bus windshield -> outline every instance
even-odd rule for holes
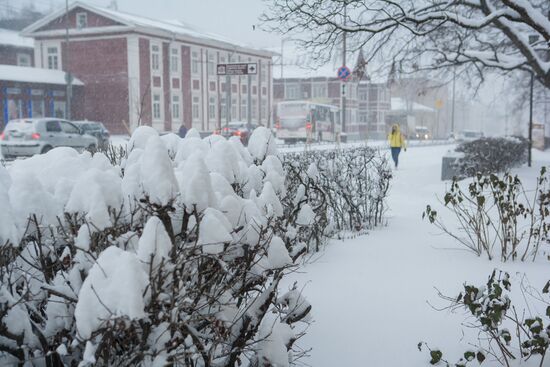
[[[289,117],[305,117],[308,115],[309,111],[308,105],[304,103],[280,103],[278,107],[278,114],[281,119]]]

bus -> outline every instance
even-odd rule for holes
[[[340,109],[336,106],[305,101],[286,101],[277,103],[275,122],[275,134],[277,138],[285,141],[285,143],[294,143],[298,141],[336,141],[337,136],[341,134]]]

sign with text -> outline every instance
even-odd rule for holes
[[[217,75],[257,75],[257,63],[236,63],[234,64],[217,64]]]

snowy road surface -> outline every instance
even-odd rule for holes
[[[401,155],[401,165],[395,176],[388,203],[390,208],[388,226],[371,232],[369,235],[343,241],[333,241],[314,263],[309,264],[287,280],[287,287],[295,281],[305,287],[304,294],[313,307],[312,314],[314,321],[299,345],[312,348],[311,357],[303,361],[305,365],[317,367],[391,367],[428,366],[428,354],[417,350],[418,341],[425,341],[441,349],[450,362],[455,362],[468,347],[467,342],[475,339],[462,340],[461,322],[465,320],[463,314],[434,310],[427,302],[437,306],[448,305],[437,297],[436,287],[448,295],[457,296],[464,281],[483,284],[494,267],[509,271],[513,279],[520,279],[525,272],[534,287],[541,290],[550,274],[548,262],[504,264],[491,262],[459,249],[447,236],[438,235],[436,228],[421,219],[421,214],[427,204],[438,204],[435,195],[442,196],[446,185],[440,181],[441,157],[450,147],[441,146],[412,149]],[[533,169],[523,168],[518,170],[522,177],[532,181],[542,164],[550,165],[550,154],[535,153],[535,163]],[[530,362],[524,366],[537,365]],[[483,365],[493,365],[486,361]]]

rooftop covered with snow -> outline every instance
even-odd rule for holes
[[[94,27],[88,27],[80,29],[70,29],[71,35],[78,35],[102,33],[125,32],[138,32],[156,36],[166,37],[172,39],[184,42],[197,42],[215,47],[220,47],[229,48],[236,51],[248,52],[267,57],[272,57],[276,53],[266,50],[262,50],[234,41],[223,36],[200,30],[194,26],[188,24],[178,20],[157,20],[116,10],[100,7],[77,1],[69,5],[69,12],[77,8],[86,10],[112,20],[121,25]],[[65,32],[65,29],[45,30],[41,30],[41,28],[58,18],[63,17],[66,11],[64,8],[41,19],[23,30],[23,34],[30,36],[45,36],[58,35]]]
[[[62,71],[30,67],[26,67],[7,65],[0,65],[0,81],[6,81],[21,82],[43,84],[51,84],[62,85],[66,84],[65,78],[66,73]],[[75,78],[71,84],[80,86],[85,85],[79,79]]]
[[[30,49],[34,48],[34,41],[32,38],[21,36],[18,32],[6,29],[0,28],[0,46],[9,46],[23,48],[30,48]]]

